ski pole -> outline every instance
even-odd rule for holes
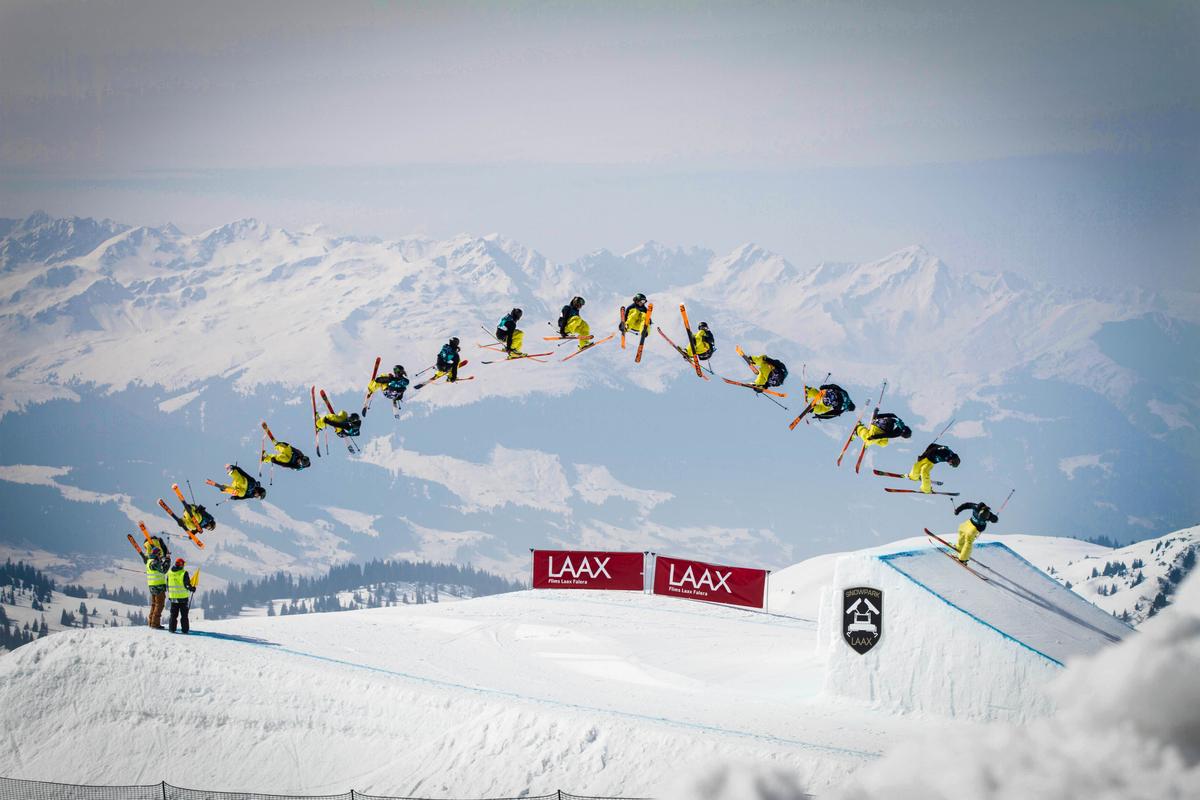
[[[777,400],[764,392],[757,392],[758,396],[765,397],[778,406],[785,410],[789,409]]]
[[[419,377],[425,373],[436,368],[436,365],[435,365],[425,368],[427,369],[422,370],[414,375],[414,377]]]
[[[932,442],[935,443],[945,434],[956,421],[956,416],[950,420],[950,421],[941,431],[935,438]]]
[[[196,503],[194,495],[194,491],[193,491],[190,483],[190,479],[184,479],[187,485],[189,490],[189,495],[191,496],[193,505],[197,504]]]
[[[1003,510],[1011,498],[1015,493],[1015,488],[1013,488],[1000,507],[997,512],[998,513]]]

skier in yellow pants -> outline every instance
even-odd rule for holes
[[[932,442],[921,455],[906,477],[912,481],[921,481],[920,491],[927,494],[932,491],[931,472],[934,465],[940,463],[949,463],[954,469],[960,465],[960,457],[949,448]]]
[[[568,304],[563,307],[558,323],[558,328],[560,336],[578,339],[580,350],[589,344],[591,337],[589,324],[580,315],[580,310],[585,304],[584,298],[576,296]]]
[[[986,503],[981,502],[977,503],[964,503],[954,509],[956,515],[967,509],[973,510],[972,518],[963,522],[958,529],[958,536],[955,547],[958,552],[958,558],[963,563],[969,561],[975,539],[985,530],[988,522],[999,522],[998,516],[990,510]]]
[[[744,361],[759,372],[754,383],[754,388],[769,388],[782,386],[788,374],[787,366],[780,361],[764,354],[752,356],[742,354]]]
[[[877,409],[868,426],[860,422],[857,426],[856,435],[864,442],[864,447],[873,445],[883,447],[887,446],[891,438],[910,438],[912,434],[911,430],[897,415],[889,413],[879,414]]]
[[[630,305],[626,307],[624,320],[618,326],[621,332],[641,333],[645,325],[648,301],[646,295],[639,293],[634,296]]]
[[[519,357],[524,354],[522,350],[524,336],[524,332],[516,327],[523,314],[523,310],[519,308],[513,308],[509,313],[500,319],[494,334],[497,339],[504,344],[508,358]]]

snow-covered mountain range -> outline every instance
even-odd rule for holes
[[[255,458],[258,420],[266,417],[285,439],[311,447],[307,387],[319,383],[341,407],[356,409],[374,356],[418,371],[451,334],[471,345],[509,308],[519,304],[532,343],[574,293],[587,297],[584,315],[596,329],[615,328],[618,307],[639,290],[656,302],[655,317],[674,338],[682,335],[676,306],[686,301],[693,321],[709,320],[718,338],[717,373],[745,376],[732,345],[778,356],[792,367],[788,390],[831,371],[864,408],[887,377],[884,407],[908,417],[917,435],[873,456],[877,466],[905,470],[930,437],[956,417],[945,440],[965,456],[962,470],[940,475],[971,500],[1019,491],[1004,521],[1005,530],[1133,539],[1194,523],[1200,512],[1195,483],[1200,297],[1062,288],[952,268],[917,246],[866,264],[822,264],[805,270],[754,244],[726,254],[648,243],[621,255],[602,250],[562,265],[499,235],[389,241],[335,236],[319,228],[291,232],[247,219],[201,233],[36,215],[0,222],[0,434],[8,445],[0,461],[0,546],[33,562],[69,555],[98,578],[125,546],[114,528],[154,515],[154,501],[174,479],[219,477],[222,463]],[[925,525],[952,529],[943,504],[884,496],[876,479],[832,470],[848,419],[787,432],[788,417],[739,389],[698,382],[656,336],[641,366],[613,344],[565,364],[475,366],[479,380],[417,394],[400,422],[374,409],[364,429],[362,459],[319,463],[311,474],[277,476],[266,505],[221,509],[222,527],[210,553],[217,576],[322,568],[333,561],[372,556],[449,558],[520,575],[525,546],[553,544],[675,549],[686,555],[783,566],[803,555],[892,539]]]

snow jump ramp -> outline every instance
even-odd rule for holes
[[[826,657],[825,693],[897,712],[924,712],[969,718],[1019,720],[1053,711],[1053,705],[1044,688],[1070,658],[1090,654],[1131,634],[1132,629],[1060,584],[1007,547],[995,542],[976,546],[971,563],[987,582],[960,566],[940,548],[928,546],[894,552],[849,554],[835,565],[833,583],[823,592],[817,640]]]

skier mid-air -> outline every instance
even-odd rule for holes
[[[584,297],[576,296],[568,304],[563,306],[557,324],[559,337],[577,339],[579,343],[579,349],[584,349],[588,344],[591,337],[589,324],[580,316],[580,311],[585,304]]]
[[[494,334],[497,340],[502,343],[509,358],[520,357],[525,355],[522,350],[525,332],[517,328],[517,324],[523,315],[522,309],[514,308],[499,320]]]
[[[386,398],[392,402],[394,414],[399,411],[405,392],[409,388],[410,382],[403,365],[396,364],[390,374],[378,375],[368,383],[367,402],[375,391],[381,391]]]
[[[906,477],[912,481],[920,481],[920,492],[927,494],[932,492],[931,472],[934,465],[941,463],[949,463],[952,468],[957,468],[960,464],[960,457],[948,447],[934,442],[926,447]]]
[[[619,324],[618,329],[623,334],[628,332],[641,334],[647,323],[648,300],[645,294],[639,293],[633,297],[630,305],[625,308],[623,318]]]
[[[210,479],[205,482],[230,496],[235,500],[262,499],[266,498],[266,489],[253,477],[236,465],[226,464],[225,468],[230,477],[231,483],[227,485],[221,484]]]

